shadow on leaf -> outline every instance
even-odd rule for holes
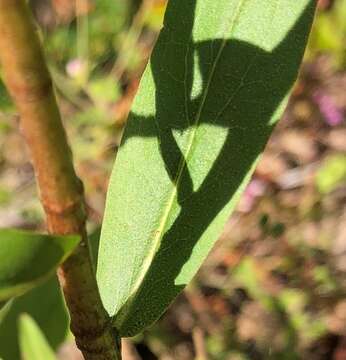
[[[151,58],[150,68],[155,84],[155,116],[144,117],[132,112],[122,141],[122,147],[134,137],[151,137],[156,139],[167,172],[175,188],[176,200],[180,207],[179,213],[172,224],[165,222],[160,243],[138,289],[116,315],[115,324],[122,336],[133,336],[158,318],[191,278],[207,253],[200,248],[210,248],[215,240],[215,235],[205,236],[206,232],[215,233],[210,225],[219,214],[224,212],[223,221],[232,209],[244,183],[250,176],[259,155],[262,151],[284,106],[287,95],[296,78],[313,13],[314,1],[310,1],[309,5],[283,40],[273,51],[268,52],[249,43],[233,39],[215,39],[208,41],[196,42],[192,40],[195,1],[190,0],[183,3],[171,1],[165,24]],[[198,141],[204,153],[218,146],[218,153],[211,166],[201,179],[197,181],[189,168],[191,160],[198,169],[199,165],[196,154]],[[220,138],[208,140],[208,131],[213,127],[221,128]],[[202,85],[199,94],[195,94],[193,76],[200,76]],[[301,52],[292,55],[292,44]],[[185,6],[185,16],[177,18]],[[199,75],[194,74],[195,64],[199,69]],[[169,25],[175,24],[174,29]]]

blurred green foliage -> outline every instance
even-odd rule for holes
[[[53,350],[48,343],[45,337],[40,328],[35,321],[30,315],[24,313],[20,316],[19,321],[20,347],[23,359],[32,360],[56,360],[55,354]]]
[[[318,12],[315,21],[314,30],[311,35],[308,50],[308,56],[313,57],[321,53],[326,53],[332,55],[335,65],[339,68],[344,68],[346,64],[346,20],[346,0],[336,0],[331,9]]]
[[[81,56],[86,56],[92,67],[98,66],[102,66],[104,61],[114,57],[117,51],[119,44],[119,36],[121,32],[125,30],[129,20],[128,17],[130,9],[130,5],[128,1],[97,0],[97,6],[86,16],[81,16],[86,21],[74,21],[67,25],[62,25],[56,28],[52,31],[47,31],[44,35],[44,45],[48,59],[63,68],[69,60]],[[78,44],[83,43],[87,43],[87,47],[82,54],[78,54]],[[84,25],[88,29],[81,29]]]
[[[13,300],[0,310],[0,357],[4,360],[19,360],[20,358],[18,323],[20,316],[24,313],[29,314],[39,326],[47,338],[48,342],[52,348],[56,349],[62,342],[68,338],[69,334],[69,320],[65,305],[56,277],[53,277],[52,279],[24,295]]]
[[[322,165],[318,171],[316,177],[316,184],[319,191],[323,194],[327,194],[332,191],[336,188],[341,184],[345,184],[346,178],[346,155],[342,154],[336,154],[325,159]]]
[[[4,85],[0,77],[0,110],[1,112],[5,111],[9,108],[11,107],[12,103],[10,98]],[[1,123],[0,125],[0,132],[1,130]]]

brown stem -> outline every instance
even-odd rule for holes
[[[205,335],[203,331],[200,327],[195,327],[193,331],[192,338],[193,336],[193,341],[195,349],[196,356],[196,360],[208,360],[208,355],[206,347],[205,339]]]
[[[120,360],[120,354],[116,337],[110,325],[110,320],[102,304],[98,291],[85,228],[86,214],[84,200],[83,187],[74,170],[71,153],[61,119],[54,92],[51,78],[47,68],[40,42],[30,13],[24,0],[0,0],[0,60],[6,85],[21,115],[21,128],[31,151],[41,199],[46,215],[49,232],[56,234],[80,234],[82,239],[77,249],[65,262],[58,271],[59,278],[71,316],[71,328],[76,338],[77,345],[81,350],[86,360]]]

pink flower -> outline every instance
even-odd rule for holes
[[[265,191],[266,187],[266,185],[264,181],[257,179],[253,179],[249,184],[246,189],[240,201],[238,208],[239,211],[244,212],[250,212],[253,207],[257,198],[263,195]]]
[[[337,107],[332,98],[332,97],[327,94],[322,92],[323,91],[316,91],[313,96],[314,101],[315,101],[318,106],[320,111],[324,118],[326,122],[329,126],[336,126],[342,123],[343,121],[343,114],[342,110]]]

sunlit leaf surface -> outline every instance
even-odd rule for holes
[[[250,177],[272,131],[283,112],[291,88],[295,81],[310,30],[316,0],[171,0],[168,5],[163,28],[140,85],[111,178],[100,245],[97,276],[103,302],[110,315],[115,317],[115,325],[123,336],[135,335],[156,320],[194,275],[216,240]]]

